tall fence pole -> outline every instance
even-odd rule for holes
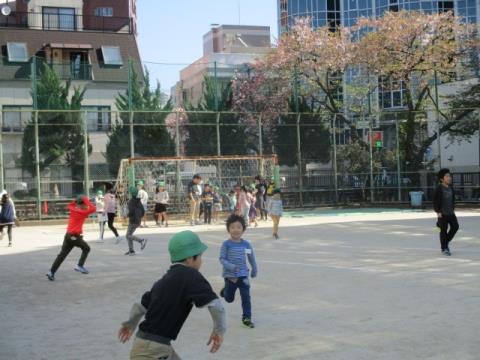
[[[369,122],[369,142],[368,146],[369,146],[370,166],[370,201],[373,203],[375,201],[374,194],[374,186],[373,165],[373,148],[372,144],[373,140],[372,125],[372,121],[370,117]]]
[[[180,153],[180,132],[179,119],[179,115],[178,110],[175,114],[175,129],[176,127],[175,136],[175,153],[177,158],[179,158],[181,154]],[[177,159],[176,162],[175,179],[176,177],[175,192],[178,198],[179,195],[181,186],[180,171],[180,160]]]
[[[217,156],[221,156],[221,147],[220,128],[220,114],[218,111],[216,114],[216,127],[217,147]],[[217,163],[218,175],[219,182],[218,186],[222,189],[223,188],[222,183],[222,173],[221,162],[219,159]]]
[[[434,77],[435,97],[436,119],[437,127],[437,140],[438,158],[438,162],[439,170],[442,166],[441,159],[441,141],[440,126],[441,128],[440,121],[439,108],[438,81],[437,72],[435,69],[434,73]]]
[[[90,190],[89,186],[90,182],[89,169],[89,160],[88,158],[89,154],[88,147],[89,149],[88,137],[87,116],[87,112],[86,110],[83,114],[83,126],[84,148],[84,170],[85,194],[89,199],[90,197]]]
[[[265,171],[264,167],[265,167],[263,156],[263,148],[262,129],[262,117],[259,113],[257,121],[258,127],[259,149],[259,155],[261,156],[260,163],[259,175],[263,178],[265,175]]]
[[[5,189],[4,170],[3,150],[3,111],[0,111],[0,190],[1,190]]]
[[[132,81],[133,79],[133,75],[132,62],[130,58],[128,61],[128,100],[129,122],[129,127],[130,149],[130,157],[133,158],[135,157],[134,138],[134,129],[133,122],[134,118],[133,107],[133,93],[132,95],[133,87]]]
[[[336,113],[333,118],[332,130],[333,140],[333,159],[334,177],[335,197],[335,202],[337,205],[339,201],[338,186],[338,173],[337,164],[336,133]]]
[[[297,165],[298,169],[299,189],[299,197],[300,207],[303,207],[303,176],[302,172],[303,168],[302,163],[301,140],[300,125],[301,115],[302,114],[298,113],[297,114],[296,128],[297,138]]]
[[[217,76],[218,78],[217,67],[217,61],[214,61],[214,84],[215,90],[214,103],[215,111],[218,111],[218,81]]]
[[[41,185],[40,160],[39,137],[38,109],[34,111],[34,125],[35,147],[35,169],[36,175],[37,197],[37,209],[38,219],[42,221],[41,192]]]
[[[401,199],[401,175],[400,170],[401,172],[400,155],[400,149],[399,128],[398,117],[396,114],[395,118],[396,138],[396,150],[397,170],[397,184],[398,200],[400,203]]]
[[[221,147],[220,128],[220,114],[221,113],[217,112],[216,117],[216,128],[217,146],[217,155],[220,156],[221,156]]]

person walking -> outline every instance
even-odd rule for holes
[[[113,191],[113,189],[109,189],[106,193],[104,197],[104,213],[106,214],[107,218],[107,223],[109,228],[114,234],[116,238],[116,242],[118,245],[119,240],[120,240],[118,232],[114,224],[117,208],[117,203],[115,194]]]
[[[268,204],[268,212],[272,218],[273,224],[273,236],[275,239],[279,239],[278,231],[279,227],[279,223],[280,219],[283,214],[283,203],[281,197],[281,193],[280,189],[275,189],[272,194],[273,194]]]
[[[73,201],[67,206],[70,213],[66,232],[60,254],[56,258],[50,270],[46,275],[50,281],[54,281],[57,270],[74,247],[79,247],[82,251],[82,253],[78,263],[74,270],[86,275],[90,272],[84,267],[85,262],[90,251],[90,246],[83,240],[83,224],[90,214],[96,212],[96,208],[85,195],[79,195],[76,200]]]
[[[0,240],[3,240],[4,235],[3,231],[4,227],[7,227],[7,233],[9,242],[8,245],[10,248],[12,245],[12,230],[13,226],[16,222],[16,212],[14,202],[10,198],[7,192],[5,190],[1,192],[0,201]]]
[[[104,203],[104,198],[102,190],[98,190],[96,194],[95,201],[96,210],[98,223],[99,223],[99,237],[100,241],[103,241],[104,237],[105,225],[107,221],[104,209],[105,208]]]
[[[145,247],[148,239],[139,238],[133,235],[135,231],[141,224],[142,219],[145,214],[144,206],[141,202],[141,200],[138,196],[138,189],[132,186],[129,190],[131,197],[128,203],[128,216],[129,222],[127,230],[126,237],[128,244],[128,251],[124,254],[130,256],[135,255],[135,253],[133,245],[133,241],[140,243],[142,251]]]
[[[144,214],[142,219],[143,221],[143,226],[141,224],[141,227],[147,227],[146,221],[148,210],[148,199],[149,199],[147,191],[145,190],[144,183],[141,179],[137,185],[138,193],[138,197],[144,209]]]
[[[444,168],[438,172],[437,176],[439,183],[434,193],[434,210],[437,214],[437,225],[440,229],[440,242],[442,255],[451,256],[450,246],[449,245],[459,228],[458,220],[455,214],[455,192],[452,183],[452,177],[449,169]]]
[[[188,185],[187,192],[187,196],[189,201],[190,211],[190,224],[193,226],[199,224],[200,205],[202,201],[201,196],[202,193],[200,183],[202,179],[200,175],[196,174],[192,177],[192,181]]]
[[[267,220],[266,201],[266,194],[267,184],[266,186],[265,181],[261,176],[257,175],[255,179],[256,197],[256,206],[260,213],[260,220]]]

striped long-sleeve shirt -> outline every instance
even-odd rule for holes
[[[220,257],[220,261],[223,266],[223,272],[222,276],[225,278],[236,277],[249,277],[249,269],[247,265],[247,257],[251,267],[251,276],[256,278],[257,272],[257,266],[252,246],[248,241],[242,239],[241,241],[225,240],[221,248]]]

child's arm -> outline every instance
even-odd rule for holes
[[[250,253],[247,255],[249,263],[250,263],[251,267],[251,277],[254,278],[257,276],[257,266],[255,257],[252,246],[249,244]]]
[[[226,331],[226,319],[225,310],[220,300],[217,298],[208,304],[207,307],[209,311],[213,321],[213,330],[207,345],[213,344],[212,345],[210,352],[213,353],[217,352],[223,342],[223,337]]]
[[[227,248],[227,247],[226,243],[224,243],[221,248],[220,257],[220,262],[227,270],[231,271],[235,271],[237,268],[238,267],[234,264],[228,261]]]
[[[118,333],[118,337],[120,342],[124,343],[129,340],[129,339],[135,330],[138,324],[147,311],[150,301],[150,291],[147,291],[142,297],[141,303],[134,303],[130,311],[129,319],[127,321],[123,322],[121,327]]]

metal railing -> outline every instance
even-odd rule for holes
[[[49,13],[45,12],[41,13],[33,12],[14,12],[7,16],[0,15],[0,28],[26,28],[36,30],[74,31],[114,32],[115,33],[133,33],[132,19],[128,17],[115,17],[99,16],[79,15],[72,13]]]

